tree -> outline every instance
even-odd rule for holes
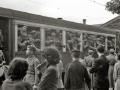
[[[106,9],[114,14],[115,13],[120,14],[120,0],[112,0],[106,3]]]

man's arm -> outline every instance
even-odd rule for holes
[[[39,63],[38,59],[37,58],[34,62],[35,74],[35,78],[34,85],[37,85],[39,80],[37,72],[37,67]]]
[[[48,86],[50,86],[50,84],[51,80],[52,80],[56,77],[57,73],[55,69],[49,68],[51,69],[48,69],[46,70],[44,75],[41,80],[38,86],[38,90],[47,90]]]
[[[114,71],[113,76],[114,81],[116,82],[117,76],[117,62],[114,67]]]
[[[96,72],[99,66],[98,60],[95,60],[93,63],[93,65],[91,69],[90,68],[90,73],[92,73]]]
[[[111,60],[113,61],[110,61],[109,66],[108,76],[109,80],[109,88],[113,88],[114,86],[113,74],[114,70],[115,60]]]
[[[86,68],[85,69],[85,81],[89,89],[90,90],[91,88],[91,81],[90,77]]]
[[[109,87],[111,88],[115,87],[113,85],[114,79],[113,81],[113,76],[114,66],[110,65],[109,68],[108,74],[109,80]]]
[[[70,80],[70,76],[69,73],[70,69],[69,65],[67,65],[65,71],[65,76],[64,81],[64,85],[66,89],[69,89],[70,84],[69,86],[70,81],[68,80]]]

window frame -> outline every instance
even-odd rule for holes
[[[18,39],[18,25],[24,25],[36,27],[40,27],[40,33],[42,28],[43,30],[40,36],[41,36],[41,49],[40,47],[41,51],[45,46],[45,40],[44,42],[45,38],[45,28],[53,29],[58,30],[62,30],[62,40],[64,45],[66,45],[66,32],[69,31],[80,32],[81,33],[80,38],[81,42],[80,43],[81,46],[80,51],[83,51],[83,33],[89,34],[93,34],[107,36],[115,37],[116,36],[112,34],[98,33],[90,31],[82,30],[81,28],[81,30],[69,28],[57,26],[53,25],[43,24],[32,22],[25,21],[19,20],[15,20],[15,52],[19,52],[18,49],[18,43],[17,45]],[[66,47],[61,50],[64,52],[66,52]]]

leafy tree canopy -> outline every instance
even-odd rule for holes
[[[120,14],[120,0],[112,0],[106,3],[106,9],[114,14],[115,13]]]

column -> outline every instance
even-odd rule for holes
[[[18,25],[15,25],[15,52],[19,51],[18,50]]]
[[[62,31],[62,38],[63,44],[65,47],[63,47],[63,52],[66,52],[66,35],[66,31]]]
[[[83,33],[81,33],[80,38],[80,50],[82,53],[83,49]]]
[[[115,53],[116,51],[116,46],[117,48],[116,40],[116,36],[115,39]]]
[[[94,43],[94,48],[96,48],[96,43]]]
[[[42,28],[40,28],[41,36],[40,34],[41,40],[41,50],[43,50],[45,46],[45,28],[40,27]]]
[[[106,36],[105,41],[105,49],[107,52],[108,48],[108,38]]]

